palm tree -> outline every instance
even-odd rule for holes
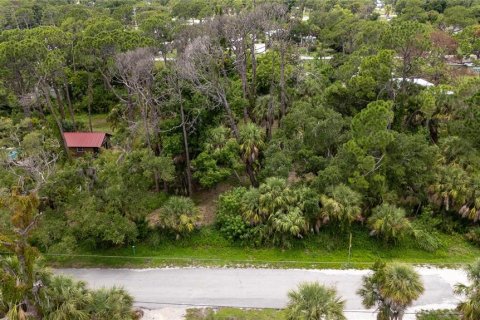
[[[289,238],[294,237],[301,238],[303,233],[307,230],[307,224],[305,219],[301,211],[298,207],[293,207],[286,211],[280,211],[271,216],[269,227],[270,233],[273,234],[273,241],[276,242],[283,246],[290,246]]]
[[[429,188],[429,198],[431,202],[440,207],[443,206],[447,211],[452,210],[459,210],[459,213],[463,215],[464,206],[469,204],[469,194],[471,194],[470,182],[471,178],[469,174],[459,165],[454,164],[445,167],[440,171],[436,183],[431,185]]]
[[[193,231],[200,218],[198,211],[193,201],[189,198],[177,196],[171,196],[164,204],[161,208],[150,214],[147,218],[150,227],[154,228],[158,227],[175,232],[177,239],[183,234]]]
[[[461,320],[473,320],[480,319],[480,259],[477,259],[473,264],[469,265],[466,269],[468,278],[471,284],[469,286],[462,284],[457,284],[455,287],[455,293],[466,297],[465,301],[460,302],[460,304],[456,307],[461,314]]]
[[[290,190],[287,185],[287,181],[284,179],[275,177],[271,177],[266,179],[265,183],[262,184],[259,189],[260,195],[259,199],[260,209],[263,215],[267,216],[267,217],[279,211],[285,210],[289,204],[289,203],[293,201],[293,195],[294,194],[290,195]]]
[[[42,284],[46,282],[49,276],[43,267],[40,260],[33,256],[27,253],[26,258],[28,262],[26,264],[27,268],[25,269],[18,256],[0,255],[0,316],[6,316],[7,319],[24,319],[37,316],[39,312],[39,308],[37,296],[38,291]],[[24,251],[28,252],[33,249],[30,247]],[[27,282],[27,278],[32,280]],[[23,310],[26,306],[27,311]]]
[[[344,184],[340,184],[332,189],[329,196],[323,195],[319,198],[322,205],[321,214],[320,216],[323,222],[327,222],[331,220],[335,220],[339,222],[343,229],[348,229],[354,220],[360,220],[362,211],[361,208],[361,195]]]
[[[392,12],[393,9],[391,4],[386,4],[388,5],[385,5],[384,9],[386,17],[389,17]]]
[[[71,319],[82,320],[102,320],[119,319],[130,320],[134,319],[132,311],[133,299],[125,290],[118,288],[105,289],[105,288],[95,291],[88,290],[85,283],[76,281],[64,276],[54,276],[45,281],[44,288],[41,292],[40,299],[40,306],[43,314],[43,318],[47,320],[67,320]]]
[[[250,179],[252,186],[258,187],[258,182],[255,175],[256,167],[258,163],[260,151],[264,145],[264,134],[262,129],[253,123],[250,122],[243,125],[240,129],[239,142],[241,154],[242,158],[245,163],[247,173]]]
[[[401,239],[408,234],[412,234],[412,227],[410,221],[405,216],[405,211],[401,208],[388,204],[383,204],[373,209],[373,215],[368,219],[368,223],[371,229],[371,235],[376,235],[382,237],[387,242],[395,242]]]
[[[338,297],[335,289],[326,287],[316,282],[311,283],[304,283],[300,284],[297,291],[292,291],[288,292],[289,300],[286,310],[287,320],[319,320],[323,319],[332,320],[343,320],[347,318],[343,315],[343,310],[345,302]]]
[[[367,308],[377,306],[378,312],[377,320],[402,320],[406,309],[409,306],[424,292],[424,287],[421,279],[419,275],[412,267],[401,264],[394,264],[386,265],[382,263],[376,263],[373,268],[373,274],[363,277],[363,287],[356,292],[362,297],[362,304]]]
[[[85,319],[90,319],[89,315],[86,309],[88,305],[93,302],[84,282],[76,282],[69,278],[62,276],[57,276],[52,278],[50,282],[46,284],[41,301],[42,312],[47,320],[59,320],[76,319],[80,320]]]
[[[92,320],[109,320],[114,319],[133,320],[134,316],[132,311],[133,303],[133,299],[124,289],[115,287],[108,289],[104,288],[91,293],[92,301],[88,309]]]
[[[241,200],[242,200],[240,205],[244,219],[252,225],[257,225],[263,223],[266,218],[264,214],[260,211],[260,207],[259,203],[260,193],[259,189],[253,188],[248,189],[243,195]]]

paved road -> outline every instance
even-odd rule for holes
[[[107,286],[123,286],[135,297],[136,305],[153,309],[172,304],[228,306],[261,308],[265,307],[282,308],[286,305],[288,291],[304,281],[318,281],[329,286],[335,286],[340,294],[346,301],[346,310],[356,311],[351,313],[350,319],[374,319],[373,315],[362,307],[360,299],[355,293],[360,286],[362,277],[369,271],[357,270],[309,270],[287,269],[253,269],[215,268],[164,268],[160,269],[62,269],[55,272],[73,276],[74,278],[87,281],[90,287],[95,288]],[[454,296],[452,288],[455,283],[468,281],[462,270],[417,268],[423,279],[426,291],[410,311],[422,309],[453,308],[459,299]],[[361,310],[364,314],[356,312]]]

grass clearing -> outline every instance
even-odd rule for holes
[[[297,242],[290,249],[274,248],[258,248],[236,245],[229,242],[213,227],[205,227],[186,238],[177,241],[160,237],[131,246],[104,250],[77,249],[73,255],[45,255],[48,263],[56,267],[88,267],[137,268],[171,266],[214,266],[243,267],[247,266],[285,268],[368,268],[377,260],[402,262],[416,264],[428,264],[447,267],[454,267],[473,262],[480,254],[480,248],[474,246],[469,243],[460,235],[440,235],[443,247],[434,252],[429,252],[416,248],[413,240],[402,243],[396,246],[387,246],[370,236],[360,227],[353,230],[352,248],[350,261],[348,261],[348,236],[343,236],[333,232],[325,232]]]
[[[268,309],[250,309],[228,308],[221,308],[217,310],[207,308],[205,309],[188,309],[185,319],[188,320],[281,320],[285,319],[284,312],[280,310]]]
[[[93,131],[112,132],[112,129],[107,121],[107,114],[92,114],[92,123]],[[88,130],[89,127],[89,123],[88,114],[76,114],[75,117],[76,120],[83,123]]]

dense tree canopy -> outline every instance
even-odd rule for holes
[[[412,238],[421,249],[434,250],[441,245],[436,236],[438,232],[455,232],[480,244],[480,153],[480,123],[478,66],[480,54],[480,1],[412,0],[387,1],[378,7],[370,0],[340,1],[245,1],[219,0],[105,1],[0,0],[0,193],[38,194],[45,208],[28,240],[45,252],[73,252],[79,249],[122,247],[158,237],[182,238],[211,223],[229,240],[247,245],[288,247],[327,231],[346,238],[352,230],[360,230],[392,247]],[[79,156],[67,147],[65,132],[101,131],[109,133],[109,148]],[[8,211],[0,209],[0,226],[11,227]],[[427,224],[426,219],[449,221],[444,224]]]

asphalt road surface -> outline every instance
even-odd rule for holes
[[[228,268],[162,268],[160,269],[58,269],[56,273],[69,275],[77,279],[86,281],[91,288],[122,286],[134,296],[137,306],[153,309],[158,309],[165,307],[188,305],[195,306],[225,306],[259,308],[281,308],[285,306],[287,301],[287,292],[302,282],[317,281],[328,286],[336,286],[339,295],[346,301],[346,314],[349,319],[374,319],[372,310],[365,310],[356,292],[361,285],[362,276],[370,272],[363,270],[323,270]],[[462,270],[427,268],[417,268],[424,282],[425,292],[413,305],[409,312],[422,309],[434,309],[453,308],[458,302],[458,298],[453,293],[453,286],[458,282],[467,283],[466,276]],[[405,318],[414,319],[413,315]]]

